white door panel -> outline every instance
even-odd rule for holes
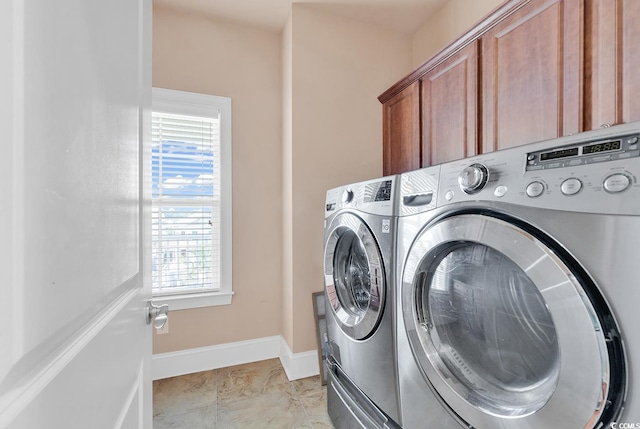
[[[139,402],[131,403],[131,392],[137,393],[142,388],[143,376],[140,360],[140,347],[136,342],[147,330],[140,321],[140,314],[144,314],[137,291],[117,299],[114,306],[106,309],[61,351],[42,360],[42,365],[35,367],[33,377],[26,377],[27,384],[19,386],[7,395],[13,402],[0,419],[0,427],[21,428],[113,428],[122,415],[129,413],[131,407],[140,408]],[[141,326],[135,336],[127,331],[134,326]]]
[[[4,202],[0,216],[0,346],[0,428],[104,428],[125,427],[150,428],[151,422],[149,363],[151,348],[151,328],[146,325],[145,305],[150,296],[147,235],[148,139],[147,122],[150,99],[151,0],[86,1],[82,0],[12,0],[0,4],[0,126],[4,131],[0,161],[0,193]]]
[[[34,348],[71,323],[76,323],[108,294],[138,273],[138,144],[138,48],[138,4],[132,1],[87,2],[83,0],[47,1],[25,1],[24,94],[24,142],[15,180],[20,189],[23,211],[17,221],[22,232],[23,300],[31,303],[29,314],[24,314],[24,352]]]

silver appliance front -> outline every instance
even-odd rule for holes
[[[422,428],[428,413],[415,408],[417,394],[437,413],[443,408],[449,413],[441,427],[456,425],[478,429],[524,429],[557,427],[581,429],[607,427],[614,423],[640,423],[640,397],[634,392],[640,363],[640,338],[633,333],[640,321],[636,306],[640,301],[639,274],[634,255],[640,230],[640,178],[639,124],[631,124],[485,155],[441,165],[436,205],[430,212],[400,218],[398,245],[402,265],[399,327],[405,328],[405,348],[399,338],[400,388],[404,428]],[[422,387],[409,379],[421,376]],[[411,362],[418,370],[411,373]]]
[[[362,218],[352,212],[343,212],[334,217],[328,226],[325,250],[325,283],[328,302],[341,329],[350,337],[356,340],[365,339],[375,331],[383,313],[383,305],[385,298],[385,279],[381,253],[373,234]]]
[[[366,414],[372,422],[380,422],[378,415],[385,416],[386,426],[399,422],[399,401],[397,387],[397,373],[394,331],[395,293],[394,289],[396,205],[395,194],[395,176],[335,188],[327,192],[325,215],[324,270],[327,331],[327,361],[333,364],[329,366],[328,403],[330,417],[338,429],[356,427]],[[376,428],[384,426],[371,423],[369,427]]]
[[[403,278],[403,314],[410,344],[420,367],[439,395],[458,416],[474,428],[497,428],[530,429],[563,424],[578,428],[593,428],[609,405],[620,411],[621,402],[611,386],[624,386],[624,365],[617,327],[603,325],[599,319],[608,320],[612,316],[609,310],[600,306],[600,318],[587,293],[593,284],[575,260],[563,261],[559,244],[550,248],[551,241],[517,226],[518,221],[496,211],[486,211],[482,213],[459,212],[434,223],[419,236],[408,255]],[[617,342],[610,357],[606,341]]]
[[[342,368],[330,358],[327,361],[327,395],[328,411],[333,423],[336,428],[345,429],[401,429],[398,425],[385,414],[373,403],[368,398],[349,378],[342,370]]]

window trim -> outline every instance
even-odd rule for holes
[[[221,274],[219,291],[206,290],[201,292],[192,292],[172,294],[162,293],[153,293],[154,303],[163,304],[169,304],[170,310],[178,310],[231,304],[233,295],[232,280],[232,150],[231,142],[232,138],[231,98],[153,87],[152,92],[152,111],[206,117],[212,116],[211,108],[220,108],[220,160],[221,170],[220,225],[221,255],[220,268]]]

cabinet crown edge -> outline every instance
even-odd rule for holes
[[[480,39],[483,35],[496,25],[514,13],[522,7],[531,2],[533,0],[509,0],[492,11],[464,34],[405,76],[380,95],[378,99],[380,103],[384,104],[441,63],[473,42]]]

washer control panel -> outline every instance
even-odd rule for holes
[[[440,183],[437,206],[469,201],[497,201],[527,206],[578,212],[640,215],[640,121],[588,132],[485,154],[441,165]]]

